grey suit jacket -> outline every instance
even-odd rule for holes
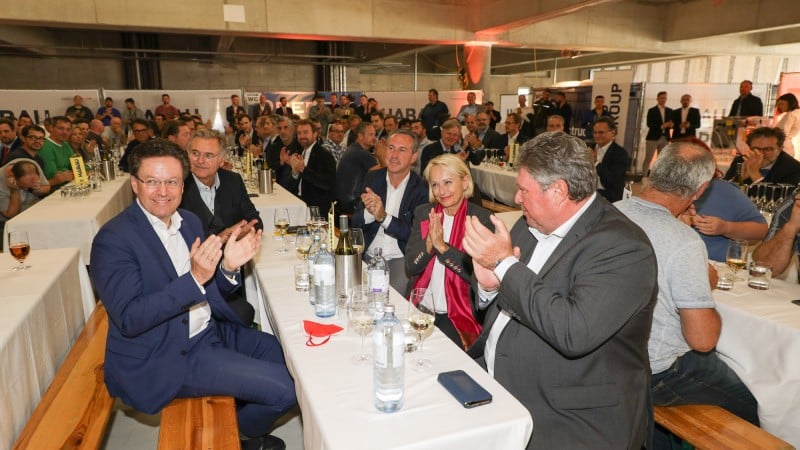
[[[535,426],[528,449],[640,449],[645,439],[649,420],[653,413],[649,395],[650,371],[647,344],[657,292],[655,256],[646,234],[599,195],[563,239],[537,275],[527,267],[537,242],[522,217],[511,230],[512,242],[521,249],[521,262],[515,263],[505,274],[497,297],[488,310],[483,333],[469,353],[482,355],[485,341],[501,308],[513,317],[498,339],[495,356],[494,377],[530,410]]]

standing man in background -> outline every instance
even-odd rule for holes
[[[667,101],[667,91],[662,91],[657,93],[657,104],[649,109],[647,113],[646,122],[648,129],[646,137],[646,151],[644,161],[643,159],[641,169],[644,174],[649,173],[651,161],[656,151],[660,151],[670,141],[670,131],[673,125],[672,118],[672,110],[665,106]]]

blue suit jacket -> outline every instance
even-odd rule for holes
[[[206,300],[210,303],[214,318],[244,326],[223,299],[223,295],[235,287],[220,272],[204,285],[205,295],[199,288],[190,273],[178,276],[164,247],[137,202],[133,204],[101,228],[93,242],[91,256],[91,274],[99,295],[106,307],[110,319],[105,360],[105,382],[111,395],[118,396],[128,404],[143,412],[154,414],[172,400],[183,382],[188,367],[186,358],[189,347],[189,307]],[[189,247],[196,237],[205,238],[202,225],[196,215],[184,210],[178,210],[183,219],[180,232]]]
[[[404,252],[409,238],[414,217],[414,211],[417,206],[428,203],[428,183],[421,177],[412,171],[400,204],[399,215],[393,217],[385,233],[397,240],[399,248]],[[362,228],[365,240],[365,249],[369,248],[381,225],[374,221],[368,224],[364,223],[364,204],[359,201],[351,220],[351,227]],[[379,196],[385,205],[387,191],[386,168],[368,172],[366,186]]]

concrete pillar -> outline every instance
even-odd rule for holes
[[[490,88],[491,86],[489,80],[491,68],[491,44],[484,42],[471,42],[464,45],[464,57],[466,69],[470,82],[468,89],[475,90],[483,90],[484,98],[491,98],[492,93]]]

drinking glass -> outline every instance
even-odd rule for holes
[[[309,232],[314,232],[314,223],[320,220],[320,216],[319,207],[315,206],[308,206],[306,213],[306,224]]]
[[[297,257],[302,260],[307,260],[309,250],[313,242],[313,238],[310,233],[306,228],[299,228],[296,237],[295,241],[295,245],[297,252]]]
[[[412,361],[412,369],[416,371],[425,371],[431,368],[432,364],[431,361],[422,357],[423,345],[423,339],[427,332],[434,325],[434,313],[422,304],[423,299],[431,295],[426,288],[414,288],[409,298],[407,319],[411,327],[418,334],[418,346],[417,350],[420,354]]]
[[[9,233],[9,250],[13,257],[18,260],[18,265],[12,268],[13,271],[19,271],[28,269],[31,266],[23,264],[30,251],[30,246],[28,237],[26,232],[22,231],[13,231]]]
[[[366,301],[362,297],[358,298],[354,296],[350,301],[348,308],[348,314],[350,325],[361,337],[361,343],[360,352],[352,357],[355,364],[365,364],[369,362],[370,356],[365,353],[364,346],[365,336],[372,330],[374,319],[374,308]]]
[[[287,253],[288,249],[285,243],[285,233],[289,226],[289,216],[287,208],[277,208],[274,213],[274,222],[273,222],[275,229],[279,230],[280,233],[281,245],[277,250],[278,253]]]
[[[365,244],[363,230],[360,228],[353,228],[349,231],[351,231],[351,238],[353,247],[359,255],[363,255],[364,250],[365,248]]]
[[[734,281],[737,280],[737,274],[739,270],[745,267],[747,258],[748,246],[748,241],[732,239],[728,243],[726,258],[726,264],[730,267],[733,272]]]

